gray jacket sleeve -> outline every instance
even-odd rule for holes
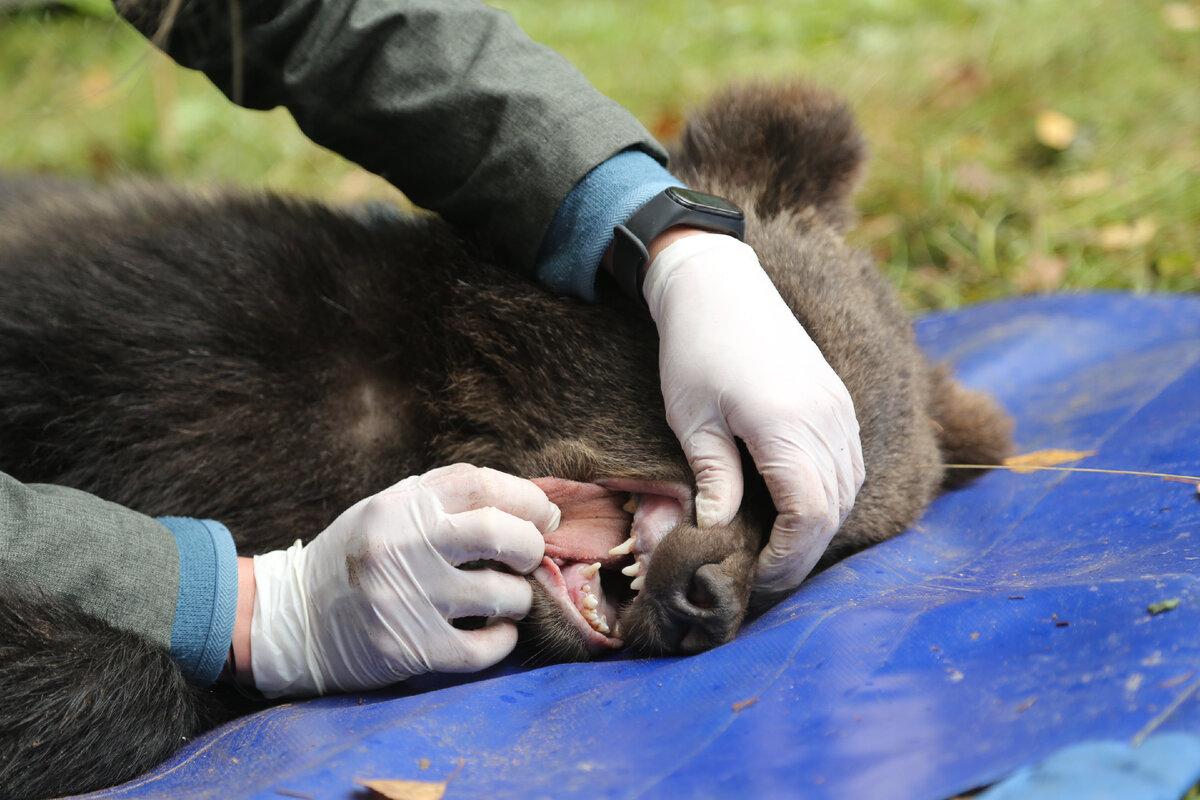
[[[118,10],[183,65],[204,71],[233,101],[250,108],[288,107],[308,137],[388,179],[417,204],[439,213],[469,233],[491,240],[513,264],[532,272],[542,237],[564,197],[591,169],[619,152],[638,148],[665,164],[666,154],[633,116],[596,90],[558,54],[528,39],[507,14],[469,0],[182,0],[177,16],[163,24],[170,0],[117,0]],[[240,9],[240,18],[231,21],[231,9]]]
[[[0,472],[0,581],[11,591],[36,590],[74,603],[78,608],[120,629],[140,634],[168,652],[191,682],[206,686],[216,680],[225,661],[232,635],[237,601],[237,558],[230,532],[219,523],[201,519],[166,517],[156,520],[85,493],[64,487],[23,484]]]
[[[172,531],[153,519],[79,491],[60,487],[23,484],[0,472],[0,579],[22,586],[36,587],[73,602],[85,611],[117,627],[142,634],[164,649],[171,647],[180,576],[178,551]]]

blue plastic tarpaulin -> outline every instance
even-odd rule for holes
[[[447,798],[871,798],[935,800],[997,781],[1072,745],[1101,739],[1132,747],[1166,733],[1200,734],[1200,501],[1196,484],[1150,477],[1042,471],[988,473],[972,486],[939,498],[913,530],[835,565],[745,629],[734,642],[702,655],[675,659],[629,659],[528,669],[510,663],[472,678],[422,678],[387,691],[283,705],[231,723],[191,743],[154,773],[96,796],[106,798],[349,798],[366,796],[356,780],[448,781]],[[917,324],[920,342],[934,358],[952,364],[965,384],[992,392],[1015,418],[1018,452],[1054,449],[1096,452],[1076,466],[1200,475],[1200,298],[1093,295],[1016,300],[926,317]],[[1173,609],[1150,613],[1152,604],[1178,600]]]

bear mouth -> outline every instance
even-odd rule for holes
[[[681,483],[620,478],[602,479],[594,483],[582,483],[555,478],[533,479],[559,507],[563,517],[558,530],[546,537],[546,557],[532,575],[578,631],[589,651],[594,654],[624,646],[621,613],[643,590],[653,554],[658,544],[690,514],[692,499],[691,488]]]

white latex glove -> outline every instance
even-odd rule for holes
[[[660,371],[668,421],[679,440],[698,481],[697,514],[700,527],[728,524],[741,504],[744,482],[734,436],[743,439],[773,498],[778,514],[769,542],[759,557],[755,592],[774,593],[794,589],[813,568],[851,508],[865,476],[857,421],[850,395],[764,273],[751,246],[723,234],[699,234],[685,237],[664,248],[649,266],[642,289],[660,334]]]
[[[499,472],[458,464],[409,478],[349,508],[310,544],[254,557],[256,592],[251,628],[251,658],[255,687],[268,697],[299,696],[376,688],[428,671],[462,672],[479,670],[498,662],[514,648],[517,634],[514,621],[528,614],[532,595],[525,578],[491,569],[461,570],[456,565],[475,560],[501,561],[517,573],[529,573],[542,562],[545,534],[557,529],[561,512],[534,483]],[[485,628],[468,631],[454,628],[449,620],[470,616],[491,617]]]

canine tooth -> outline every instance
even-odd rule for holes
[[[632,552],[636,544],[636,537],[630,537],[626,541],[610,550],[609,555],[617,556],[620,555],[627,555]]]
[[[645,575],[639,575],[631,582],[630,587],[635,591],[641,591],[644,585],[645,581]]]
[[[631,494],[629,499],[623,507],[623,510],[631,514],[635,513],[638,503],[637,494]]]
[[[598,600],[594,594],[589,593],[584,596],[582,603],[588,609],[594,609],[598,607]]]
[[[596,562],[580,569],[580,573],[584,578],[589,579],[594,578],[601,566],[600,562]]]
[[[635,562],[625,567],[621,570],[622,574],[629,577],[639,576],[642,571],[642,564],[638,561]]]

